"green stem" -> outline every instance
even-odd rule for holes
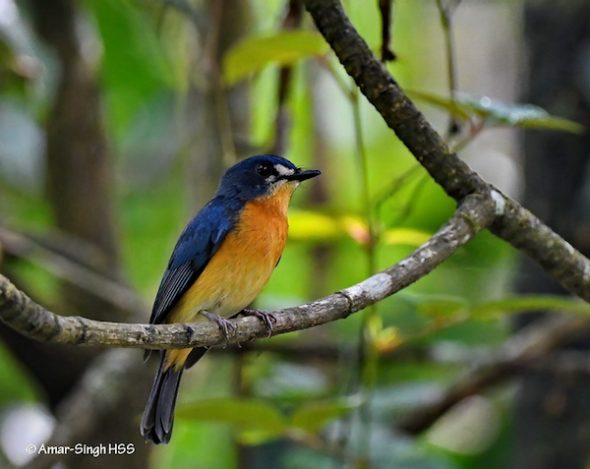
[[[371,422],[370,407],[370,402],[377,379],[378,360],[379,356],[374,344],[371,324],[379,319],[376,306],[372,305],[363,312],[358,347],[358,362],[351,388],[351,393],[360,392],[363,403],[359,409],[360,422],[365,428],[360,432],[359,451],[359,456],[369,462],[370,446],[370,426]],[[363,133],[359,90],[356,86],[349,87],[340,77],[329,61],[323,60],[319,62],[330,72],[338,86],[351,104],[353,119],[353,124],[357,156],[358,157],[361,192],[361,202],[368,229],[368,240],[364,247],[367,261],[366,273],[369,277],[377,271],[377,253],[376,249],[379,236],[370,193],[368,158]],[[341,434],[338,438],[344,448],[347,444],[351,434],[350,428],[354,423],[354,419],[349,419],[347,424],[343,424]]]
[[[359,342],[359,357],[357,381],[360,385],[360,391],[364,401],[359,410],[359,416],[364,429],[360,434],[359,449],[360,456],[369,460],[370,448],[370,430],[371,422],[370,403],[375,385],[377,380],[378,354],[373,342],[373,323],[378,320],[378,312],[375,306],[371,306],[363,312]],[[358,89],[354,87],[354,92],[350,95],[353,114],[354,131],[356,144],[356,148],[360,169],[360,175],[362,203],[368,229],[369,239],[365,246],[365,253],[367,261],[367,275],[369,276],[375,273],[377,268],[377,254],[376,250],[378,237],[373,208],[370,195],[370,188],[368,164],[368,158],[362,128],[362,122]]]
[[[362,123],[358,90],[356,87],[351,95],[353,114],[354,130],[356,145],[356,149],[359,161],[361,180],[362,205],[366,220],[369,233],[369,239],[365,247],[367,258],[367,274],[372,275],[376,270],[376,244],[377,232],[374,214],[371,201],[370,192],[370,186],[368,170],[368,159],[362,129]]]

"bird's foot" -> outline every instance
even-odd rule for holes
[[[229,342],[230,335],[236,335],[238,329],[236,325],[224,318],[216,314],[205,311],[200,312],[209,320],[217,324],[226,342]]]
[[[231,317],[236,317],[240,315],[245,316],[252,316],[256,317],[261,320],[264,324],[266,328],[268,333],[268,337],[271,337],[273,329],[273,325],[278,320],[274,314],[254,309],[245,309]]]

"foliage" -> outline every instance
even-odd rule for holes
[[[274,406],[262,400],[241,398],[217,398],[186,404],[178,410],[177,416],[182,419],[189,419],[214,422],[225,422],[239,432],[240,441],[250,444],[259,444],[273,439],[292,436],[296,438],[303,438],[306,434],[313,434],[318,432],[330,422],[343,416],[358,405],[353,399],[346,399],[327,401],[314,401],[299,405],[289,416],[285,416]]]
[[[486,96],[479,97],[461,93],[456,95],[454,99],[448,98],[423,91],[411,91],[410,95],[429,104],[445,109],[455,116],[463,120],[478,118],[490,125],[515,126],[525,128],[554,130],[580,134],[584,132],[584,127],[579,123],[559,117],[550,115],[547,111],[538,106],[527,104],[511,104],[492,99]]]
[[[270,65],[290,66],[302,59],[327,54],[328,46],[319,34],[315,32],[302,30],[303,31],[286,31],[271,35],[260,37],[247,38],[238,43],[225,55],[223,65],[223,77],[226,85],[230,86],[252,74]]]

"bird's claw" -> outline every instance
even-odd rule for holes
[[[277,318],[274,314],[254,309],[244,309],[237,315],[249,316],[253,316],[261,320],[264,324],[266,328],[268,333],[268,337],[271,337],[273,330],[273,324],[277,322]]]
[[[238,327],[230,321],[216,314],[205,311],[201,313],[209,320],[217,324],[226,342],[229,342],[230,335],[235,336],[237,332]]]

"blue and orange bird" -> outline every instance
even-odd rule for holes
[[[226,336],[230,327],[226,318],[241,312],[247,314],[246,308],[262,290],[279,261],[286,242],[288,229],[287,210],[292,194],[300,182],[321,174],[316,170],[303,170],[284,158],[272,155],[259,155],[243,160],[227,170],[215,195],[186,226],[175,247],[159,287],[149,323],[192,323],[204,317],[217,323]],[[157,444],[169,442],[173,426],[174,410],[181,376],[184,370],[194,365],[206,352],[205,348],[184,349],[160,351],[160,363],[146,405],[141,422],[141,433],[145,439]],[[258,316],[271,328],[273,324],[268,316],[258,312]]]

